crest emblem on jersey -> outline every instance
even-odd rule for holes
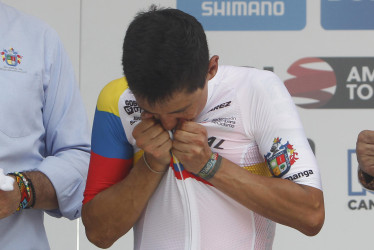
[[[271,172],[275,177],[280,177],[287,173],[298,158],[297,157],[298,154],[293,147],[288,141],[284,144],[281,143],[282,138],[277,137],[273,139],[273,144],[269,152],[264,156]]]
[[[8,49],[10,50],[3,49],[3,50],[1,53],[2,61],[6,63],[7,65],[15,67],[16,66],[21,63],[22,57],[22,56],[17,53],[13,48]]]

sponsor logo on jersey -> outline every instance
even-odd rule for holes
[[[231,101],[229,101],[224,103],[223,103],[216,106],[210,110],[207,112],[209,112],[221,109],[227,107],[229,107],[231,103]]]
[[[321,109],[374,108],[374,57],[343,57],[331,58],[322,57],[318,58],[302,58],[291,65],[287,72],[295,77],[285,81],[285,85],[290,93],[294,98],[295,103],[300,107],[310,109]]]
[[[131,115],[135,113],[141,113],[142,111],[142,109],[140,108],[135,100],[125,100],[125,106],[123,107],[125,111],[128,115]]]
[[[314,174],[313,171],[314,170],[306,170],[301,172],[291,175],[293,176],[291,176],[284,178],[292,181],[298,179],[302,177],[308,177],[313,174]]]
[[[135,116],[134,115],[133,120],[130,121],[130,124],[131,126],[140,121],[141,121],[141,116]]]
[[[374,1],[370,0],[321,0],[321,23],[323,28],[327,30],[353,30],[374,29],[374,21],[373,17],[374,9]]]
[[[374,200],[372,199],[374,192],[364,189],[358,180],[357,171],[358,173],[358,165],[356,153],[355,149],[350,149],[347,151],[348,157],[348,165],[347,163],[348,169],[348,195],[349,199],[347,203],[348,209],[353,211],[357,211],[374,210]]]
[[[214,136],[212,136],[208,138],[208,143],[209,147],[216,149],[218,149],[223,150],[224,148],[223,149],[222,144],[226,141],[223,139],[221,139]]]
[[[273,139],[273,144],[269,152],[265,155],[264,156],[271,172],[275,177],[280,177],[287,173],[298,158],[297,157],[298,154],[293,147],[288,141],[284,144],[281,143],[282,138],[277,137]]]
[[[231,117],[227,118],[217,118],[212,120],[212,123],[217,124],[217,125],[230,128],[234,128],[236,124],[236,117]]]
[[[304,28],[306,24],[306,0],[256,0],[249,0],[245,1],[239,0],[227,0],[223,1],[219,0],[177,0],[177,8],[190,14],[197,18],[202,24],[205,30],[300,30]]]

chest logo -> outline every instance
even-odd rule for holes
[[[19,64],[20,64],[23,57],[16,51],[12,48],[8,49],[10,50],[3,49],[3,50],[1,53],[2,61],[6,63],[9,66],[15,67]]]
[[[282,138],[276,137],[278,138],[274,138],[273,144],[269,152],[264,156],[271,172],[275,177],[280,177],[287,173],[298,158],[297,159],[298,154],[293,147],[288,141],[284,144],[281,143]]]

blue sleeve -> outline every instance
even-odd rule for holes
[[[45,143],[45,158],[37,170],[42,172],[47,176],[54,186],[58,198],[59,209],[52,211],[46,211],[51,215],[57,217],[63,216],[70,219],[74,219],[80,217],[82,203],[88,168],[90,153],[90,132],[86,114],[76,81],[72,66],[68,57],[57,35],[54,31],[49,31],[52,33],[46,34],[45,63],[45,68],[43,78],[45,89],[45,100],[43,114],[43,121],[46,132]]]

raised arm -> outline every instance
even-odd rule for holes
[[[324,205],[323,194],[321,190],[309,186],[297,184],[289,180],[265,177],[253,174],[239,167],[226,159],[223,159],[220,171],[212,178],[211,183],[217,188],[253,211],[280,224],[292,227],[309,236],[316,235],[320,230],[324,222]]]
[[[357,158],[359,164],[359,168],[358,175],[360,183],[367,189],[374,190],[374,131],[364,130],[359,133],[357,140],[356,148]]]
[[[115,90],[117,84],[114,82],[106,87],[100,95],[96,111],[92,135],[92,151],[84,202],[82,213],[82,218],[88,239],[94,244],[105,249],[110,246],[133,227],[162,178],[170,160],[169,152],[171,145],[168,133],[157,123],[152,119],[144,119],[135,127],[133,135],[137,142],[139,148],[144,149],[148,163],[152,169],[162,173],[155,173],[148,169],[142,156],[142,151],[136,152],[134,161],[133,146],[128,142],[118,114],[118,100],[113,92],[122,94],[123,90]],[[107,95],[112,102],[114,100],[115,105],[106,105]]]

